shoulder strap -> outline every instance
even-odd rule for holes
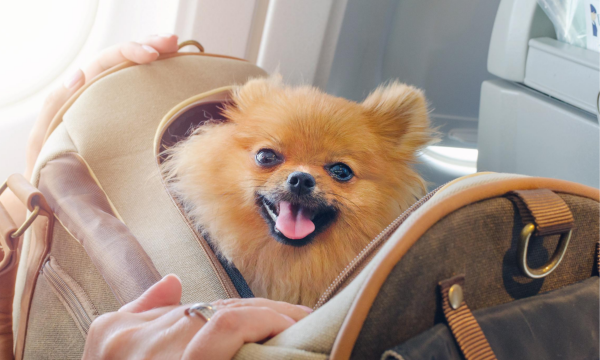
[[[0,202],[0,290],[0,335],[0,359],[13,359],[13,342],[12,315],[17,267],[19,259],[20,240],[24,232],[32,223],[38,215],[48,216],[52,213],[42,194],[35,188],[20,174],[13,174],[0,188],[0,195],[9,188],[12,194],[7,193],[5,199],[12,202],[11,207],[19,208],[20,203],[31,212],[23,225],[17,227],[8,210]]]

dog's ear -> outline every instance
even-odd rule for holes
[[[243,85],[237,87],[233,90],[232,97],[234,106],[241,111],[243,111],[253,104],[260,101],[265,98],[276,89],[280,89],[282,86],[282,78],[280,74],[277,73],[265,78],[258,78],[252,79]]]
[[[372,129],[379,136],[402,145],[409,151],[418,150],[435,140],[435,132],[431,129],[428,114],[427,103],[422,91],[414,87],[396,81],[386,85],[380,86],[369,95],[361,104],[366,113]]]

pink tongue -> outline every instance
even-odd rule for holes
[[[310,219],[311,213],[299,205],[293,205],[290,203],[282,200],[279,204],[279,215],[276,222],[276,228],[285,236],[290,239],[301,239],[312,233],[315,229],[315,225]]]

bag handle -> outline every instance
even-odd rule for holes
[[[203,46],[197,41],[193,40],[186,40],[188,41],[184,41],[178,44],[178,50],[181,50],[183,47],[188,46],[192,46],[196,47],[199,51],[199,52],[203,53],[205,51]]]
[[[0,253],[2,257],[0,261],[0,303],[0,358],[13,359],[12,309],[18,258],[19,239],[39,215],[50,216],[52,213],[43,195],[20,174],[12,174],[0,188],[0,194],[9,189],[27,208],[31,212],[26,221],[18,228],[7,209],[0,202]]]

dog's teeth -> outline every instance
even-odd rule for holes
[[[275,228],[274,227],[274,231],[279,234],[280,233],[279,229]]]
[[[263,199],[263,204],[272,220],[275,222],[277,221],[277,215],[272,211],[270,207],[267,203],[266,199]]]

